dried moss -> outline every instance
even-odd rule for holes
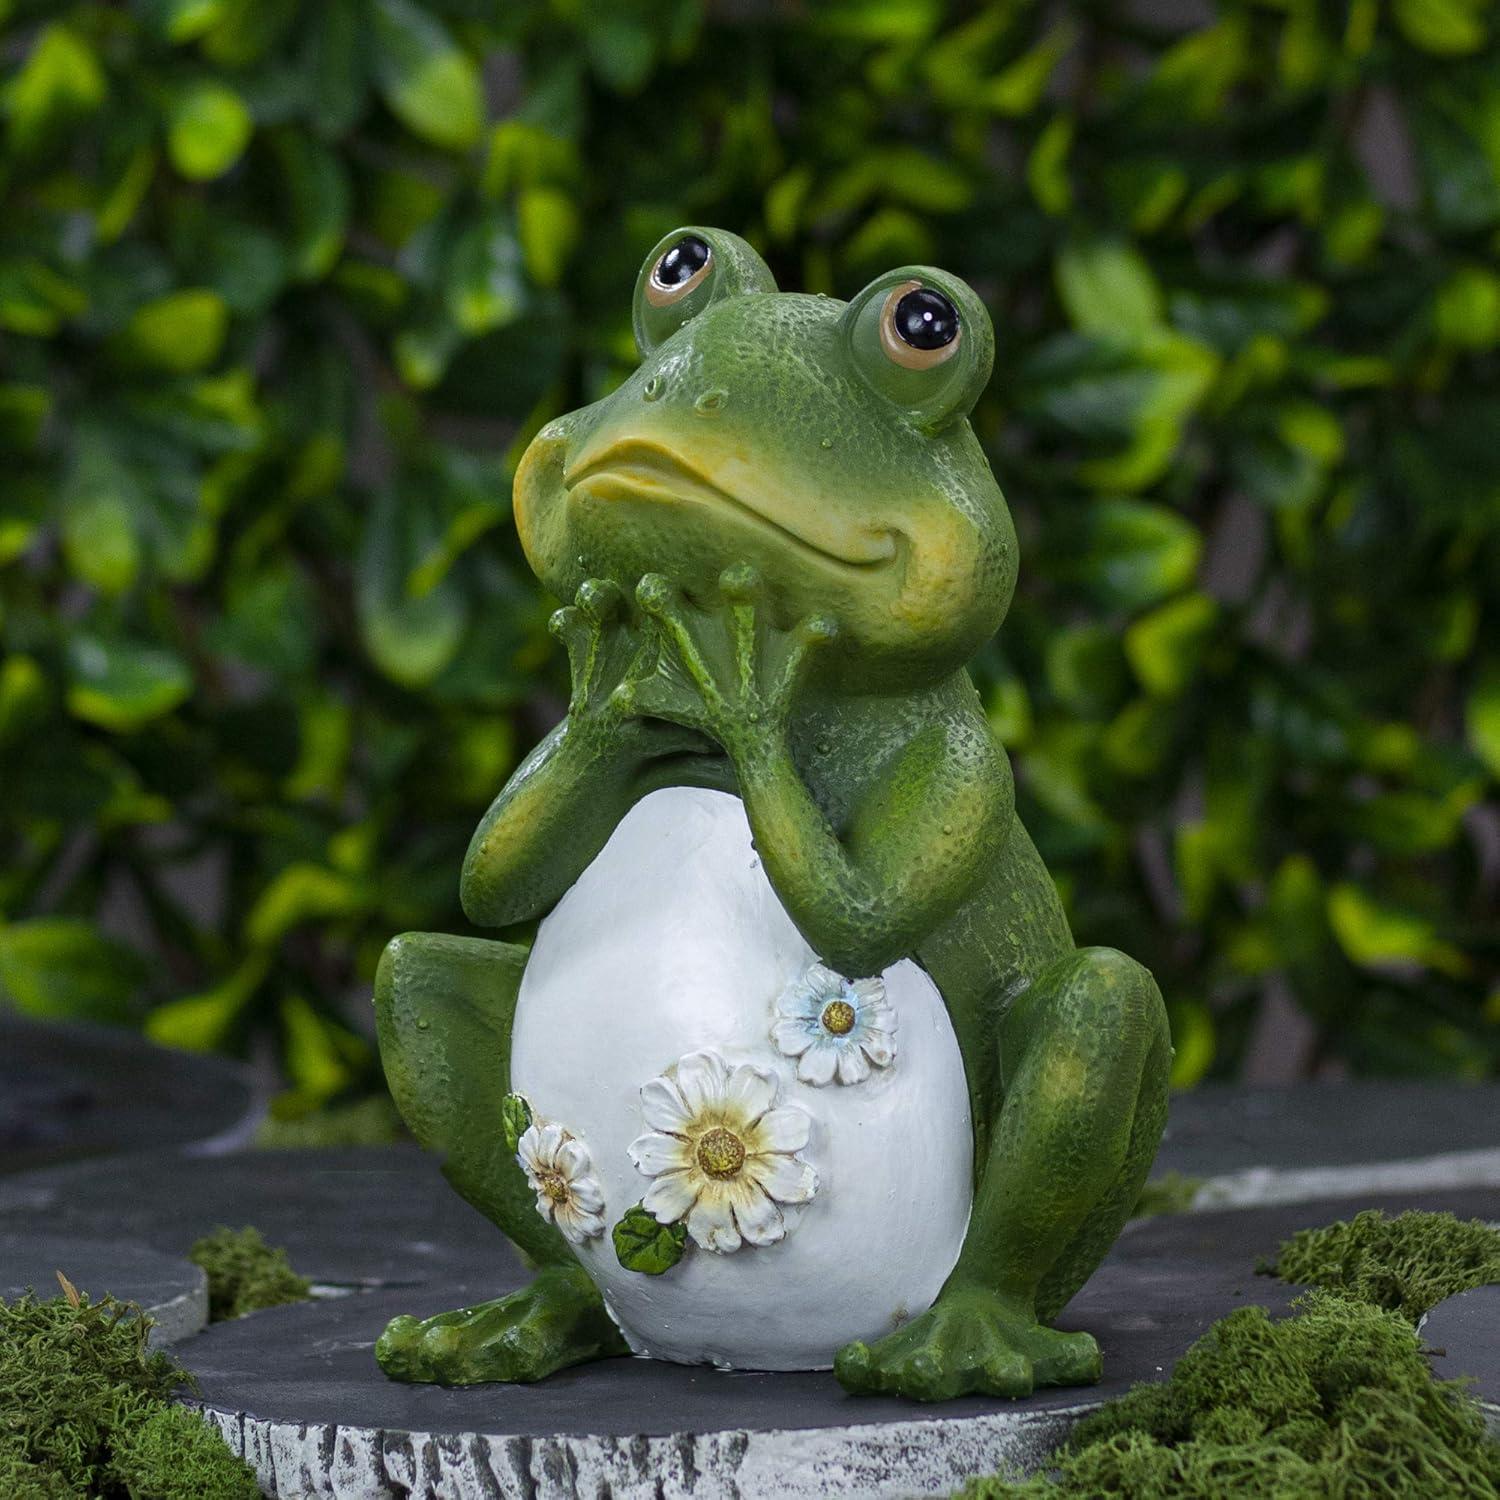
[[[1500,1443],[1487,1433],[1482,1411],[1460,1383],[1434,1380],[1413,1324],[1421,1311],[1449,1294],[1496,1279],[1497,1232],[1444,1214],[1407,1214],[1389,1222],[1376,1212],[1292,1238],[1278,1253],[1279,1275],[1325,1285],[1294,1303],[1295,1315],[1275,1321],[1260,1307],[1243,1307],[1218,1322],[1182,1357],[1168,1381],[1140,1385],[1080,1423],[1048,1473],[1028,1480],[976,1479],[962,1493],[966,1500],[1115,1496],[1125,1500],[1376,1500],[1500,1500]]]
[[[191,1377],[167,1355],[147,1348],[149,1321],[138,1309],[107,1297],[96,1303],[68,1287],[66,1296],[43,1301],[29,1295],[9,1304],[0,1299],[0,1494],[11,1500],[259,1500],[261,1493],[251,1470],[196,1415],[170,1404],[171,1393],[191,1383]]]
[[[308,1299],[312,1282],[293,1271],[283,1249],[267,1247],[259,1231],[251,1227],[235,1230],[222,1226],[193,1244],[188,1257],[205,1271],[208,1281],[210,1322],[231,1319],[258,1310]]]
[[[1258,1268],[1293,1284],[1322,1287],[1394,1311],[1415,1323],[1426,1311],[1451,1295],[1483,1285],[1500,1282],[1500,1231],[1476,1219],[1465,1222],[1448,1213],[1408,1212],[1388,1220],[1380,1210],[1366,1210],[1349,1220],[1299,1232],[1282,1244],[1275,1257]]]

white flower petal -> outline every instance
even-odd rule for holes
[[[688,1215],[687,1228],[695,1243],[705,1250],[717,1253],[731,1253],[741,1248],[741,1236],[735,1225],[727,1196],[721,1192],[701,1196]]]
[[[601,1187],[592,1176],[584,1176],[569,1183],[569,1201],[579,1211],[585,1214],[601,1213],[605,1200]]]
[[[557,1154],[566,1139],[566,1133],[561,1125],[554,1122],[547,1122],[540,1126],[534,1150],[537,1160],[550,1167],[555,1162]]]
[[[785,1222],[780,1210],[768,1195],[753,1188],[746,1192],[739,1192],[734,1196],[733,1211],[736,1226],[747,1243],[760,1246],[774,1244],[786,1236]]]
[[[589,1154],[580,1141],[570,1137],[562,1142],[555,1156],[556,1167],[570,1180],[587,1173],[591,1165]]]
[[[791,1057],[801,1056],[814,1042],[817,1033],[803,1019],[784,1019],[776,1023],[772,1031],[772,1038],[781,1054]]]
[[[885,988],[883,981],[878,977],[855,979],[850,986],[854,999],[861,1008],[869,1006],[884,1006]]]
[[[826,998],[838,998],[843,993],[844,977],[822,963],[813,963],[804,973],[801,980],[802,985]]]
[[[680,1220],[696,1202],[703,1183],[688,1171],[674,1171],[658,1176],[644,1195],[643,1206],[660,1224],[669,1224]]]
[[[722,1100],[727,1082],[728,1071],[721,1059],[714,1052],[702,1051],[687,1055],[678,1062],[676,1072],[677,1089],[691,1116],[701,1115],[707,1106],[717,1106]]]
[[[809,1202],[818,1190],[818,1176],[812,1166],[799,1158],[780,1154],[766,1154],[750,1158],[745,1169],[764,1192],[779,1202],[793,1204]]]
[[[811,1120],[806,1112],[794,1106],[785,1106],[768,1112],[760,1121],[756,1131],[753,1148],[757,1155],[764,1152],[793,1152],[805,1147],[809,1139]]]
[[[570,1242],[578,1245],[603,1233],[604,1226],[603,1216],[596,1212],[582,1211],[572,1203],[558,1204],[555,1219],[560,1230]]]
[[[648,1125],[659,1131],[678,1131],[689,1122],[691,1115],[674,1083],[666,1077],[658,1077],[645,1084],[640,1090],[643,1118]]]
[[[858,1047],[847,1047],[840,1050],[837,1062],[837,1070],[839,1082],[846,1085],[860,1083],[870,1075],[870,1065]]]
[[[872,1064],[878,1067],[888,1067],[896,1055],[894,1044],[884,1032],[872,1030],[868,1035],[860,1039],[860,1048]]]
[[[723,1096],[725,1104],[735,1119],[749,1125],[760,1119],[775,1103],[778,1091],[776,1078],[745,1063],[734,1068],[725,1085]]]
[[[799,1079],[815,1086],[825,1086],[834,1076],[838,1052],[837,1044],[825,1036],[818,1039],[812,1047],[801,1056],[797,1070]]]
[[[636,1138],[627,1148],[630,1158],[639,1171],[653,1177],[690,1166],[692,1161],[691,1148],[687,1142],[676,1136],[659,1133],[647,1133]]]

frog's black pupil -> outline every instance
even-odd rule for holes
[[[690,279],[709,261],[710,249],[706,242],[697,236],[689,235],[681,239],[664,254],[658,264],[656,275],[657,282],[664,287],[677,287]]]
[[[950,344],[959,332],[959,319],[957,310],[948,298],[939,292],[924,287],[908,292],[897,304],[893,314],[895,332],[909,345],[920,350],[937,349]]]

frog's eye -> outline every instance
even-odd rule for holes
[[[886,354],[895,364],[910,369],[925,370],[946,361],[959,351],[962,333],[960,316],[952,301],[940,291],[913,280],[900,283],[891,289],[882,306],[880,321],[881,341]]]
[[[757,253],[739,237],[713,228],[683,227],[664,237],[646,259],[637,282],[633,319],[637,344],[644,357],[690,320],[720,300],[745,293],[775,291],[774,278]]]
[[[972,289],[956,277],[929,267],[905,267],[878,278],[855,298],[843,315],[844,332],[851,363],[870,387],[906,411],[925,431],[935,431],[968,414],[989,377],[993,356],[993,333],[988,313]]]
[[[713,258],[711,247],[706,240],[692,232],[683,235],[657,258],[647,279],[644,291],[647,301],[654,307],[664,307],[691,293],[710,273]]]

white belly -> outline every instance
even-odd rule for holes
[[[660,1358],[756,1369],[824,1369],[847,1340],[875,1338],[929,1307],[957,1258],[971,1207],[972,1133],[964,1071],[955,1035],[937,988],[918,965],[902,960],[881,977],[896,1024],[894,1058],[856,1083],[807,1084],[772,1037],[777,1001],[817,959],[782,908],[762,869],[739,798],[715,791],[671,787],[648,796],[622,821],[604,849],[541,926],[520,990],[513,1037],[512,1088],[526,1097],[538,1119],[554,1122],[582,1143],[604,1200],[603,1231],[575,1247],[633,1348]],[[804,1205],[781,1205],[785,1238],[717,1254],[690,1241],[681,1261],[659,1276],[624,1269],[609,1230],[653,1185],[628,1152],[645,1130],[640,1089],[690,1053],[713,1051],[731,1068],[746,1062],[777,1079],[780,1106],[799,1108],[811,1118],[808,1141],[796,1156],[816,1170],[817,1189]]]

